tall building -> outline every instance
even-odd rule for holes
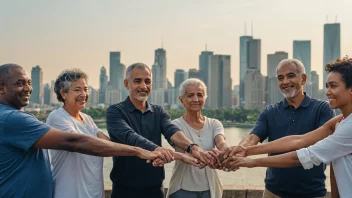
[[[43,103],[43,73],[41,68],[38,64],[37,66],[33,67],[31,71],[31,75],[33,91],[32,92],[30,99],[31,102],[42,105]]]
[[[185,71],[182,69],[176,69],[175,73],[174,74],[174,90],[173,88],[174,92],[173,95],[174,101],[173,99],[174,104],[179,104],[179,100],[178,100],[180,84],[184,81],[186,80],[186,78]]]
[[[248,69],[246,74],[245,81],[245,95],[244,100],[245,98],[244,108],[247,109],[257,109],[261,110],[264,108],[265,102],[265,96],[264,89],[265,84],[264,79],[259,70],[257,69]]]
[[[311,80],[306,82],[305,89],[306,93],[311,97],[316,98],[320,98],[319,81],[319,75],[315,72],[317,71],[311,71],[311,76],[310,74]]]
[[[340,44],[340,23],[334,23],[330,24],[324,24],[324,48],[323,77],[323,86],[325,91],[325,85],[327,77],[327,73],[325,71],[325,65],[335,60],[341,56],[340,49],[341,49]]]
[[[199,70],[192,68],[194,69],[189,69],[188,74],[188,78],[200,78],[200,74]]]
[[[155,49],[155,54],[154,63],[152,67],[152,76],[153,88],[156,89],[161,88],[166,89],[167,87],[167,79],[166,75],[167,69],[166,55],[166,51],[164,49],[160,48],[156,50]]]
[[[275,77],[267,76],[266,79],[266,83],[265,81],[266,86],[265,91],[265,104],[267,105],[274,104],[278,102],[283,100],[284,98],[284,97],[281,92],[278,86],[277,77]]]
[[[106,93],[108,85],[108,77],[106,73],[106,70],[104,66],[102,66],[100,70],[99,88],[99,103],[105,103],[106,99]]]
[[[248,42],[248,69],[256,69],[260,71],[261,71],[261,40],[259,39],[253,39],[249,41]]]
[[[213,55],[212,58],[210,69],[209,68],[208,83],[209,85],[207,90],[208,96],[206,107],[213,109],[222,108],[232,108],[232,96],[231,92],[232,80],[230,75],[231,73],[231,55]]]
[[[54,90],[55,84],[55,80],[52,80],[50,86],[51,84],[50,95],[50,105],[57,104],[59,104],[60,103],[57,98],[57,95]]]
[[[124,88],[123,82],[125,77],[125,69],[126,71],[125,64],[124,66],[121,62],[121,53],[119,52],[110,52],[110,84],[112,89],[115,90],[123,90]]]
[[[251,36],[241,36],[240,39],[240,77],[239,75],[240,81],[239,100],[241,106],[243,107],[244,97],[244,80],[248,67],[249,51],[248,50],[248,41],[252,40],[254,38]]]
[[[208,87],[208,82],[209,68],[211,63],[211,59],[213,55],[213,52],[209,51],[202,51],[200,55],[199,56],[199,77]]]
[[[44,86],[44,104],[46,105],[50,105],[50,95],[51,89],[49,83],[46,83]]]
[[[268,54],[267,57],[267,76],[270,77],[275,77],[276,79],[276,68],[281,61],[288,58],[288,54],[287,52],[279,51],[280,52],[276,52],[273,54]]]
[[[293,58],[301,61],[305,67],[306,73],[309,77],[311,73],[311,41],[309,40],[294,40],[293,43]]]
[[[89,106],[93,106],[98,104],[99,96],[99,91],[92,87],[93,86],[88,86],[89,97],[88,104]]]

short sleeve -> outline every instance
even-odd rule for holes
[[[66,132],[71,132],[75,131],[75,129],[71,122],[68,119],[61,115],[60,115],[58,110],[55,111],[51,112],[47,118],[47,119],[46,123],[50,126],[59,130]]]
[[[211,119],[209,120],[212,128],[213,133],[213,137],[214,139],[217,135],[221,135],[225,136],[224,129],[223,125],[222,124],[219,120],[215,119]]]
[[[89,115],[85,114],[84,114],[90,125],[90,126],[93,130],[95,134],[96,137],[98,133],[100,131],[101,131],[97,126],[93,120]]]
[[[31,114],[25,112],[19,111],[15,111],[9,115],[5,121],[4,126],[4,136],[5,142],[9,145],[19,148],[23,150],[28,151],[35,142],[39,140],[42,136],[48,132],[51,128],[50,126],[42,122],[37,119]]]
[[[263,142],[268,136],[268,126],[267,115],[268,111],[266,108],[259,116],[259,117],[254,128],[251,132],[250,134],[252,134],[256,135],[260,138],[260,142]]]

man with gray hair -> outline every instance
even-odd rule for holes
[[[240,142],[239,146],[235,146],[230,149],[224,154],[224,158],[234,158],[234,153],[238,156],[245,156],[245,147],[255,145],[259,142],[263,142],[267,137],[269,142],[290,135],[300,135],[314,130],[318,128],[333,117],[334,113],[330,108],[328,102],[309,97],[303,90],[303,86],[305,85],[307,78],[303,64],[298,59],[285,59],[280,62],[276,69],[277,75],[278,86],[285,99],[275,104],[268,105],[259,116],[256,125],[249,135]],[[264,198],[276,198],[280,197],[289,198],[294,198],[298,197],[302,198],[323,197],[326,195],[325,181],[325,165],[321,165],[313,168],[308,171],[302,167],[284,168],[268,168],[266,172]],[[224,166],[229,170],[236,170],[237,167],[232,167],[231,159],[227,159]],[[268,155],[276,155],[279,153],[272,153]]]
[[[151,69],[143,63],[136,63],[129,66],[126,71],[126,78],[124,81],[124,86],[129,92],[129,97],[124,101],[120,103],[112,105],[107,109],[106,118],[108,132],[112,141],[120,143],[143,148],[150,151],[159,151],[163,153],[167,159],[165,163],[170,162],[175,159],[183,159],[178,157],[180,154],[161,147],[161,135],[162,133],[169,142],[186,151],[202,162],[208,164],[214,162],[212,156],[197,145],[191,142],[178,127],[171,123],[169,114],[160,106],[151,104],[147,102],[148,97],[152,89]],[[110,177],[113,183],[112,198],[122,197],[137,198],[141,197],[156,198],[163,198],[164,194],[162,185],[165,175],[163,166],[156,168],[135,157],[113,157],[113,168],[111,172]]]

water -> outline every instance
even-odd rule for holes
[[[263,187],[264,185],[265,172],[266,168],[258,167],[260,168],[252,168],[250,169],[246,168],[242,168],[234,172],[230,172],[218,171],[219,173],[220,179],[223,185],[232,186],[244,186],[259,187]],[[243,128],[230,127],[225,129],[226,143],[230,146],[237,145],[242,139],[250,133],[251,129]],[[104,181],[105,185],[111,185],[111,181],[109,175],[112,168],[112,158],[104,158]],[[174,163],[173,162],[165,165],[165,175],[164,186],[168,187],[171,176]],[[330,189],[329,170],[329,166],[326,171],[327,178],[326,183],[328,189]],[[163,147],[172,148],[164,138],[162,142]],[[251,158],[264,157],[267,155],[259,155],[257,156],[251,156]],[[105,134],[107,129],[102,129]]]

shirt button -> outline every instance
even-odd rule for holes
[[[293,121],[294,123],[294,120]]]

